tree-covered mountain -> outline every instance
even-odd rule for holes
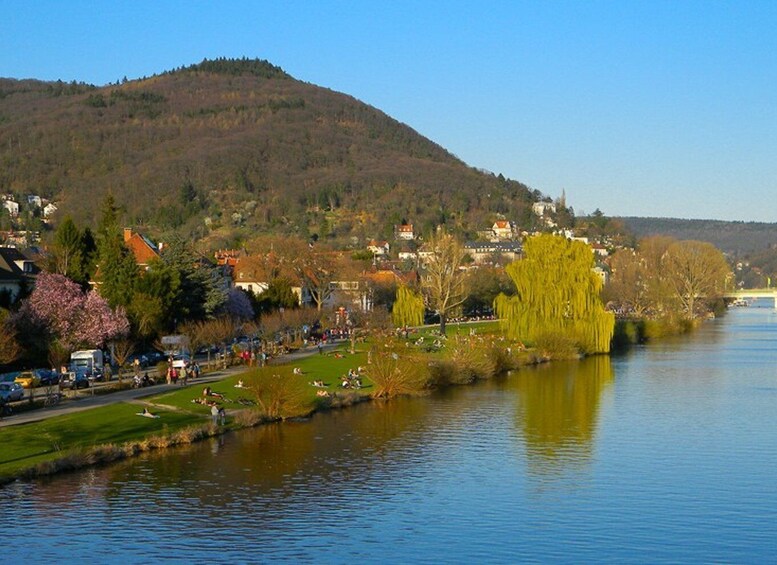
[[[178,69],[147,78],[98,87],[87,84],[0,79],[0,193],[36,194],[58,201],[60,215],[70,214],[80,223],[92,223],[99,204],[110,191],[125,211],[125,221],[157,233],[175,231],[214,242],[232,242],[259,230],[323,237],[388,237],[393,224],[408,220],[422,233],[440,222],[469,235],[486,226],[498,213],[518,222],[531,222],[530,205],[541,195],[518,182],[471,168],[446,150],[378,110],[347,95],[299,81],[265,61],[220,59]]]
[[[699,220],[668,218],[654,218],[625,217],[619,218],[624,224],[638,239],[652,235],[668,235],[681,240],[697,240],[711,243],[726,253],[733,256],[746,256],[773,248],[777,243],[777,223],[771,223],[709,220]]]

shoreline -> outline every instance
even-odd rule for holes
[[[304,408],[283,415],[269,416],[261,413],[255,408],[241,407],[229,411],[230,423],[220,426],[210,423],[207,415],[164,402],[166,397],[192,395],[203,384],[220,385],[233,392],[232,380],[249,377],[256,368],[240,367],[216,378],[202,379],[185,387],[171,386],[159,391],[142,391],[129,401],[119,401],[116,406],[133,406],[132,411],[143,405],[163,411],[163,415],[179,414],[185,422],[179,425],[164,426],[160,433],[143,434],[117,442],[99,442],[92,445],[75,446],[60,452],[56,450],[29,457],[30,463],[0,476],[0,488],[19,480],[29,480],[114,462],[151,451],[190,444],[228,433],[290,419],[307,419],[318,413],[342,409],[355,404],[385,398],[374,398],[373,390],[335,390],[326,401],[315,400]],[[433,353],[423,352],[431,369],[427,388],[395,394],[388,397],[426,394],[452,386],[460,386],[496,377],[521,368],[564,359],[541,356],[530,349],[502,356],[490,370],[478,365],[478,359],[457,359],[435,357]],[[302,365],[307,365],[320,358],[326,361],[327,370],[333,369],[354,368],[366,360],[367,352],[362,350],[354,355],[348,354],[348,343],[341,342],[329,346],[329,352],[321,358],[315,349],[293,353],[272,366],[289,369],[296,360]],[[0,432],[42,422],[40,417],[0,428]],[[75,407],[82,414],[96,413],[101,407]],[[337,351],[347,362],[330,357]],[[489,347],[478,348],[480,354],[489,352]],[[638,344],[633,342],[626,345],[626,349]],[[52,416],[51,422],[64,416]],[[620,349],[613,348],[611,355]]]

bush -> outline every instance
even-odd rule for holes
[[[390,398],[398,395],[409,394],[416,394],[426,388],[429,380],[429,371],[425,357],[405,347],[400,347],[398,342],[392,338],[377,341],[371,352],[371,362],[366,369],[366,375],[373,383],[375,388],[372,394],[373,398]]]
[[[263,414],[270,419],[284,419],[303,415],[309,412],[311,407],[300,387],[296,385],[293,376],[293,368],[289,366],[265,366],[254,371],[248,378],[249,385]]]
[[[571,359],[578,358],[580,354],[575,340],[569,336],[559,332],[545,332],[538,335],[535,340],[535,346],[541,357],[551,359]]]

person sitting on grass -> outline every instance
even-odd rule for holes
[[[316,392],[317,397],[329,397],[330,395],[331,394],[327,391],[324,390],[320,390]]]
[[[303,373],[300,367],[294,367],[293,370],[293,374],[298,375],[304,374]]]
[[[235,388],[245,388],[244,381],[241,379],[240,379],[237,384],[234,385]]]

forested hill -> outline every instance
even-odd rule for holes
[[[711,220],[698,220],[667,218],[652,218],[622,217],[621,219],[626,226],[636,237],[640,238],[652,235],[668,235],[680,239],[706,241],[711,243],[728,254],[737,255],[756,253],[768,249],[777,244],[777,223],[742,222]]]
[[[283,70],[265,61],[220,59],[175,70],[148,78],[98,88],[87,84],[0,79],[0,193],[38,194],[61,203],[60,212],[90,224],[102,199],[110,191],[127,213],[125,220],[153,231],[175,230],[197,237],[266,230],[335,237],[387,237],[392,225],[405,219],[423,230],[441,222],[471,233],[501,213],[518,222],[529,217],[530,203],[539,197],[521,183],[474,169],[412,129],[353,97],[293,79]]]

